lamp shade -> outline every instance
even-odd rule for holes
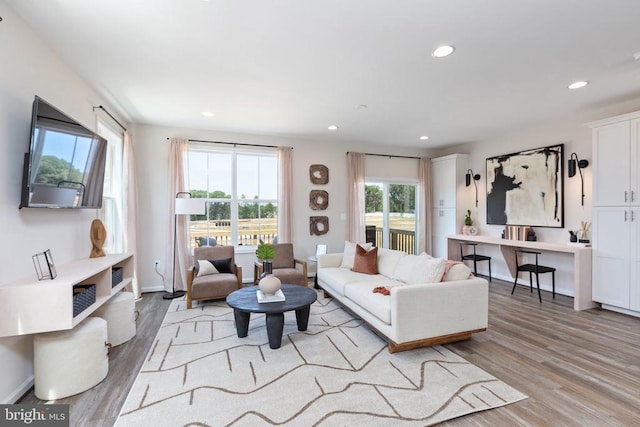
[[[465,186],[470,186],[471,182],[471,173],[469,173],[467,172],[465,176]]]
[[[576,172],[576,160],[572,159],[571,158],[568,162],[568,177],[572,177],[575,176]]]
[[[175,215],[201,215],[205,214],[205,199],[193,198],[175,198]]]

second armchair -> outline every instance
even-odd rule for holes
[[[278,244],[273,244],[275,255],[272,261],[272,274],[277,277],[285,284],[294,284],[304,286],[308,286],[307,271],[307,262],[294,258],[292,243],[282,243]],[[259,275],[263,272],[262,262],[256,262],[254,268],[254,283],[258,282]]]

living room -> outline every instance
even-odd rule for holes
[[[499,237],[503,227],[486,223],[486,189],[485,160],[490,157],[560,143],[564,143],[565,155],[575,152],[582,158],[592,160],[592,133],[586,123],[622,114],[640,110],[640,90],[637,85],[637,66],[630,60],[626,67],[636,66],[636,85],[629,88],[623,96],[616,94],[603,101],[586,103],[577,108],[548,115],[544,120],[529,121],[481,140],[461,140],[452,145],[434,146],[422,141],[401,145],[390,136],[387,144],[347,141],[334,136],[299,137],[236,131],[189,128],[169,124],[148,124],[125,120],[129,113],[116,104],[129,101],[108,99],[100,87],[92,86],[13,10],[14,2],[1,0],[0,5],[0,49],[4,54],[0,87],[0,132],[5,148],[0,156],[3,178],[0,182],[0,209],[6,243],[0,247],[0,283],[7,283],[33,274],[32,254],[51,248],[56,264],[61,265],[87,256],[91,249],[89,234],[90,222],[98,216],[95,210],[18,209],[22,176],[22,158],[28,146],[29,122],[34,95],[41,96],[88,127],[95,126],[97,116],[92,107],[104,104],[133,134],[138,175],[140,241],[137,256],[139,265],[138,278],[143,293],[166,290],[154,266],[154,260],[161,260],[160,272],[168,271],[166,248],[170,248],[173,236],[167,210],[169,203],[168,179],[169,137],[294,147],[293,176],[294,217],[292,231],[295,254],[305,259],[314,254],[316,244],[326,244],[331,252],[341,251],[345,241],[347,203],[345,185],[347,181],[346,152],[362,152],[396,156],[437,157],[455,153],[469,154],[469,167],[482,176],[478,183],[479,203],[475,208],[473,189],[468,187],[468,205],[481,234]],[[0,399],[5,403],[15,403],[33,384],[32,343],[30,336],[0,338],[0,363],[3,380],[0,384]],[[564,178],[565,206],[563,228],[536,228],[538,241],[561,243],[568,242],[568,231],[579,227],[580,221],[592,221],[592,168],[585,168],[584,173],[586,199],[583,206],[580,202],[580,180]],[[327,165],[331,177],[325,188],[332,198],[326,213],[330,220],[330,232],[323,236],[310,236],[308,195],[313,186],[308,181],[309,165],[318,163]],[[396,158],[367,158],[379,178],[411,178],[417,175],[416,160]],[[558,293],[571,296],[572,287],[566,280],[572,273],[571,261],[567,257],[549,255],[544,261],[559,266]],[[495,262],[493,277],[509,281],[511,277],[506,263]],[[249,280],[254,257],[252,251],[239,257]],[[568,97],[585,96],[562,87]],[[494,259],[501,259],[499,252],[493,252]],[[472,114],[460,119],[473,120]],[[324,129],[329,123],[319,123]]]

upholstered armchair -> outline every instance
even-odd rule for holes
[[[273,275],[279,278],[283,284],[294,284],[304,286],[308,286],[307,269],[307,262],[294,258],[293,247],[292,243],[282,243],[278,244],[273,244],[275,255],[272,264],[272,271]],[[256,262],[254,268],[254,283],[257,283],[259,275],[262,274],[263,267],[261,262]]]
[[[217,299],[224,298],[233,291],[242,287],[242,268],[235,264],[234,246],[207,246],[194,249],[194,266],[189,269],[187,273],[187,308],[191,309],[193,300]]]

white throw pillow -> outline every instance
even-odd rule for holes
[[[409,283],[415,264],[419,261],[419,257],[415,255],[406,255],[397,262],[393,275],[393,279],[407,283]]]
[[[446,261],[445,259],[420,256],[415,264],[410,276],[410,280],[406,280],[408,284],[431,283],[435,283],[440,282],[444,274],[446,266]]]
[[[446,281],[452,281],[465,280],[470,277],[471,271],[469,267],[464,264],[460,263],[455,263],[457,264],[452,265],[446,273],[446,275],[442,281],[448,282]]]
[[[342,262],[340,267],[345,268],[352,269],[354,262],[356,250],[356,244],[345,240],[345,246],[343,251]],[[367,252],[372,248],[372,243],[359,243]]]
[[[378,253],[378,272],[383,275],[391,279],[393,277],[396,265],[406,254],[402,251],[379,248]]]
[[[206,260],[198,260],[198,266],[199,264],[198,272],[198,276],[201,276],[214,274],[218,274],[219,272],[216,268],[210,261]]]

